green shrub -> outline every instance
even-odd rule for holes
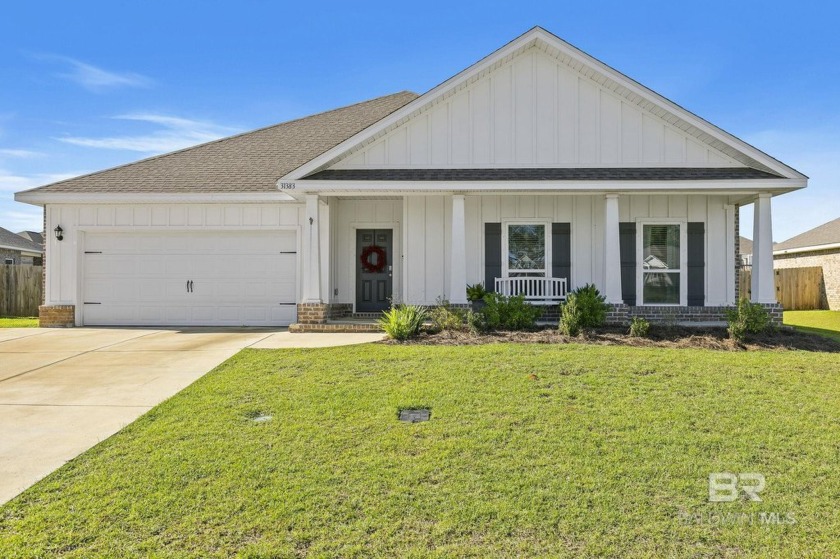
[[[477,283],[475,284],[466,286],[466,291],[467,299],[471,302],[479,301],[483,300],[487,293],[482,283]]]
[[[643,338],[647,337],[649,333],[650,325],[649,321],[642,317],[633,317],[630,327],[629,335],[632,337],[638,337]]]
[[[606,298],[602,296],[596,287],[590,283],[577,288],[568,294],[565,302],[560,306],[561,316],[559,326],[561,333],[570,336],[577,336],[583,328],[597,328],[605,324],[608,306],[605,302]]]
[[[569,336],[579,336],[582,327],[581,322],[581,312],[578,303],[578,296],[574,293],[570,293],[567,297],[566,301],[560,308],[561,315],[559,325],[559,329],[562,334]]]
[[[466,323],[470,333],[476,335],[487,331],[488,327],[486,317],[483,312],[475,312],[471,310],[468,310],[466,316]]]
[[[488,329],[519,330],[533,329],[537,318],[541,315],[541,310],[531,305],[526,303],[523,295],[507,297],[494,293],[488,293],[484,299],[486,305],[481,311],[485,318]]]
[[[384,312],[378,323],[383,330],[390,338],[398,340],[405,340],[418,334],[427,316],[427,310],[425,307],[413,305],[397,305]]]
[[[770,317],[766,309],[759,303],[753,303],[746,299],[741,299],[735,308],[726,310],[728,326],[728,332],[731,338],[737,341],[743,341],[747,334],[756,334],[771,331],[773,327]]]
[[[606,302],[606,297],[601,295],[595,285],[591,284],[587,284],[574,290],[570,294],[575,296],[578,310],[580,314],[580,326],[583,328],[596,328],[604,325],[608,309]]]
[[[447,330],[463,330],[466,325],[466,311],[458,308],[452,307],[449,301],[440,299],[437,300],[437,306],[429,311],[428,316],[432,323],[433,330],[437,332]]]

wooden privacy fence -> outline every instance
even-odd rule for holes
[[[776,294],[777,300],[785,310],[803,310],[828,309],[825,303],[823,271],[821,267],[802,267],[774,269]],[[740,289],[741,297],[749,297],[751,293],[751,271],[750,267],[741,269],[740,280]]]
[[[38,308],[42,299],[42,267],[25,265],[0,265],[0,317],[38,316]]]

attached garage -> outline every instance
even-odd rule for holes
[[[297,294],[297,240],[295,231],[206,231],[89,232],[85,235],[82,274],[82,321],[84,325],[157,326],[284,326],[295,322]]]

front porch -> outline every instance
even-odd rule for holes
[[[466,193],[396,195],[397,191],[385,195],[368,192],[307,193],[301,240],[301,294],[295,331],[362,331],[375,328],[375,317],[394,302],[433,306],[443,301],[466,306],[466,285],[478,283],[503,295],[523,294],[530,303],[546,307],[545,320],[557,321],[557,307],[573,288],[589,283],[595,284],[611,306],[610,321],[624,323],[634,316],[642,316],[653,322],[696,323],[723,322],[725,309],[737,301],[736,242],[738,231],[736,200],[723,194],[526,193],[522,194]],[[748,200],[755,203],[753,300],[768,306],[774,314],[781,315],[773,292],[772,249],[770,238],[770,194],[761,194]],[[384,251],[364,251],[374,245]]]

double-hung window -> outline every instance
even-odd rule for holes
[[[506,257],[503,261],[503,276],[508,277],[550,277],[551,264],[550,259],[550,231],[548,223],[513,223],[506,223],[503,230],[504,234],[504,245]]]
[[[686,223],[646,223],[640,223],[638,285],[642,303],[648,305],[686,305],[686,288],[685,273],[687,268],[686,257]]]

